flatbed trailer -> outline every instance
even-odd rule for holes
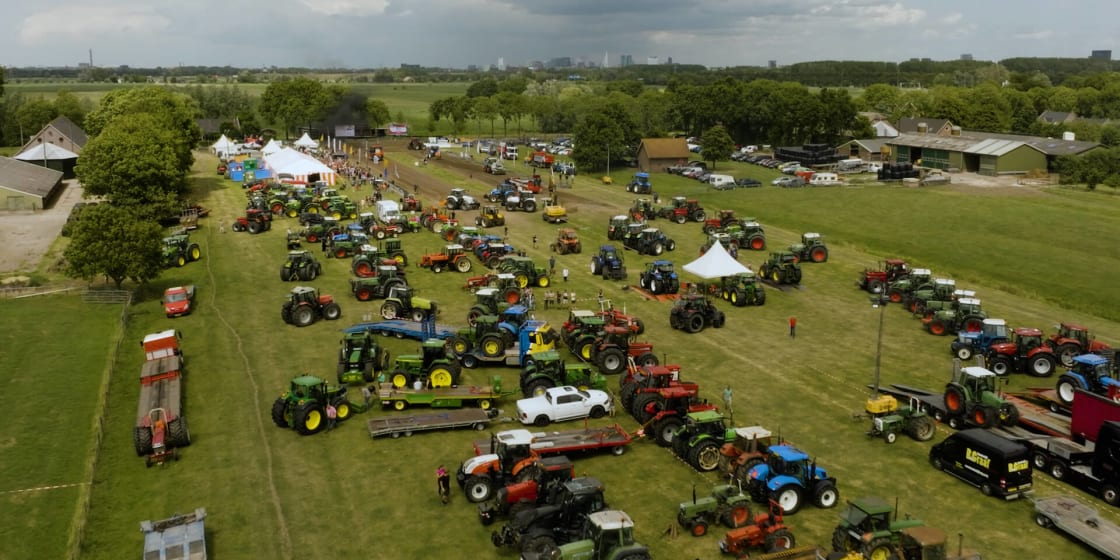
[[[992,428],[1007,432],[1012,439],[1021,439],[1042,434],[1047,436],[1068,437],[1071,432],[1071,422],[1068,416],[1056,413],[1012,394],[1004,393],[1000,396],[1018,408],[1020,416],[1018,427]],[[938,421],[943,421],[948,415],[945,407],[943,393],[897,384],[878,388],[881,392],[907,399],[913,398],[918,401],[927,412]]]
[[[146,335],[141,343],[146,359],[142,366],[140,376],[140,390],[133,436],[136,455],[146,457],[147,466],[162,463],[168,459],[178,459],[177,448],[190,445],[190,436],[186,421],[182,414],[182,384],[184,360],[178,345],[179,335],[174,329]]]
[[[1021,391],[1008,392],[1007,394],[1038,404],[1046,406],[1051,412],[1060,413],[1067,415],[1071,415],[1071,409],[1064,404],[1058,397],[1056,389],[1049,387],[1029,387]]]
[[[207,560],[204,523],[206,512],[205,508],[198,508],[192,513],[184,515],[177,515],[167,519],[155,521],[144,521],[139,524],[144,535],[144,549],[142,559],[153,559],[176,558],[186,560]]]
[[[415,389],[409,388],[398,388],[386,383],[378,388],[378,396],[383,407],[390,407],[396,410],[403,410],[411,406],[429,406],[433,408],[456,408],[472,405],[484,410],[489,410],[497,399],[512,393],[504,393],[491,387],[465,386]]]
[[[632,440],[630,434],[618,424],[595,428],[589,427],[573,430],[531,433],[533,437],[530,448],[540,456],[557,455],[570,455],[583,452],[607,450],[616,455],[623,455],[625,448]],[[473,445],[476,455],[490,453],[489,447],[492,439],[476,440]]]
[[[1080,541],[1110,559],[1120,560],[1120,526],[1100,517],[1097,510],[1080,502],[1071,496],[1060,495],[1035,500],[1035,520],[1038,525],[1045,528],[1054,527]]]
[[[520,350],[520,343],[515,341],[511,347],[506,349],[502,355],[490,357],[483,355],[478,349],[459,357],[463,366],[471,369],[487,365],[501,365],[515,367],[522,367],[522,354]]]
[[[463,428],[468,428],[481,431],[493,420],[492,412],[478,408],[467,408],[456,410],[438,411],[400,416],[396,415],[368,420],[368,427],[371,438],[386,436],[396,438],[402,436],[411,436],[414,432]]]
[[[358,323],[344,330],[345,334],[370,332],[380,334],[384,336],[394,336],[400,339],[408,338],[420,340],[435,339],[445,340],[457,335],[457,328],[432,322],[420,322],[398,319]]]

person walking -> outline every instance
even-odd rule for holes
[[[564,283],[568,282],[569,275],[569,271],[566,267],[562,269],[562,273]]]
[[[538,236],[533,234],[532,239],[532,246],[535,250],[537,248],[538,240]]]
[[[443,505],[447,505],[449,501],[450,489],[449,483],[450,479],[448,471],[447,471],[442,464],[437,469],[437,490]]]
[[[327,422],[327,431],[329,432],[334,427],[337,420],[337,410],[332,404],[328,404],[326,408]]]
[[[555,267],[556,261],[555,256],[550,256],[549,261],[549,274],[552,275],[555,273]]]
[[[732,402],[733,394],[732,388],[728,384],[723,392],[723,397],[726,410],[728,414],[732,414],[733,412]]]
[[[794,339],[796,335],[796,329],[797,321],[796,317],[792,316],[789,319],[789,336]]]

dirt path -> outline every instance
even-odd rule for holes
[[[82,199],[82,189],[76,180],[66,180],[64,189],[52,207],[41,211],[8,211],[0,212],[0,275],[15,273],[29,274],[37,269],[43,256],[60,233],[74,205]]]

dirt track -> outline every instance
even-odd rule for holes
[[[66,180],[64,189],[51,208],[40,211],[22,211],[0,212],[0,276],[16,273],[29,274],[37,269],[43,256],[60,233],[74,204],[81,200],[82,190],[76,180]]]

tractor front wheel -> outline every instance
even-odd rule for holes
[[[821,481],[816,487],[814,491],[814,505],[820,508],[833,508],[838,502],[839,495],[836,487],[832,482],[826,481]]]
[[[325,305],[322,310],[323,316],[327,320],[336,320],[340,318],[342,314],[340,306],[336,302],[332,302]]]
[[[670,447],[676,432],[680,429],[683,424],[679,418],[674,416],[668,416],[659,421],[655,424],[654,431],[657,444],[662,447]]]
[[[325,415],[316,402],[305,402],[297,408],[294,417],[296,431],[302,435],[311,435],[316,433],[322,429]]]
[[[1053,374],[1057,364],[1056,359],[1051,355],[1042,352],[1030,358],[1028,362],[1027,374],[1037,377],[1048,377]]]
[[[282,428],[290,428],[290,420],[288,412],[287,400],[281,396],[275,400],[271,410],[271,418],[276,426]]]
[[[865,557],[871,560],[886,560],[892,557],[891,543],[889,538],[879,538],[873,540],[863,547],[862,551]]]
[[[989,367],[990,370],[997,375],[1003,377],[1008,375],[1012,372],[1013,366],[1011,359],[1006,356],[1001,355],[997,355],[990,360]]]
[[[720,458],[719,446],[713,441],[708,440],[697,444],[690,452],[690,464],[697,470],[701,472],[709,472],[714,470],[718,467]]]
[[[475,475],[468,479],[464,487],[468,500],[473,503],[478,503],[487,501],[491,496],[493,492],[493,483],[488,477]]]
[[[627,364],[625,353],[620,348],[608,348],[600,353],[599,358],[599,364],[604,374],[611,375],[621,373],[625,368]]]
[[[400,316],[401,306],[398,302],[392,301],[386,301],[381,307],[380,313],[383,319],[388,320],[395,319]]]
[[[774,493],[773,497],[782,508],[785,515],[793,515],[800,509],[802,500],[800,488],[792,484],[783,487]]]
[[[778,529],[766,537],[765,545],[767,552],[771,553],[784,551],[792,548],[796,545],[796,541],[792,533],[787,529]]]

